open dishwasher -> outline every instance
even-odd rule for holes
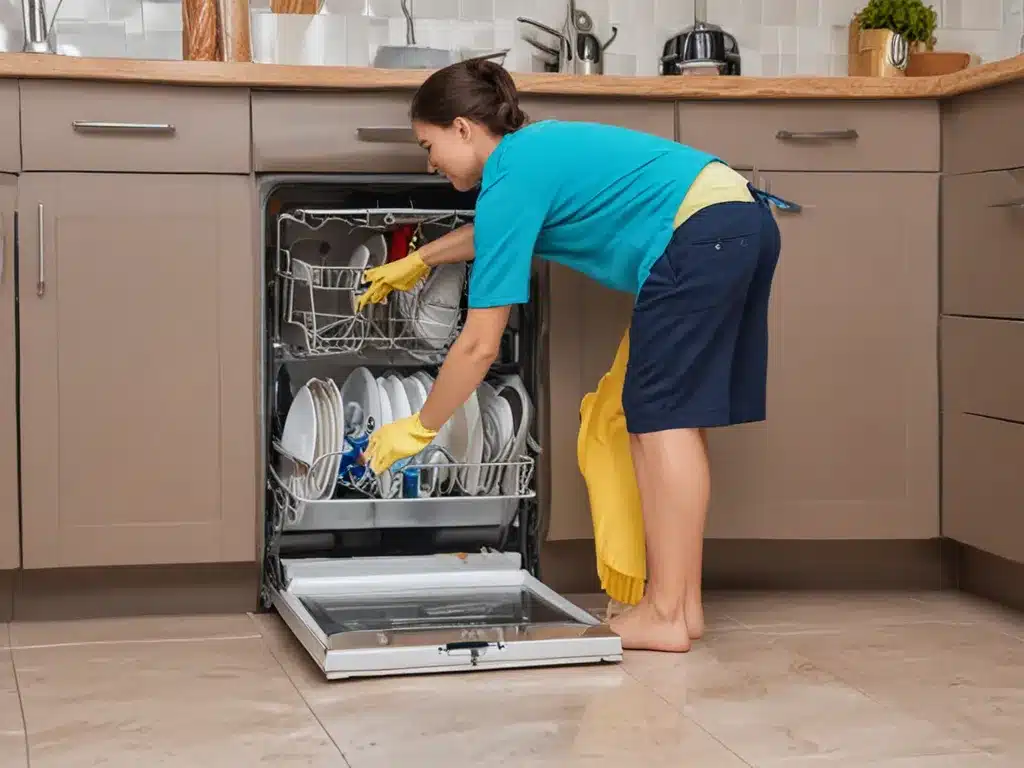
[[[539,362],[544,326],[536,303],[514,308],[499,359],[479,389],[423,453],[377,477],[356,459],[375,427],[421,409],[444,355],[462,326],[470,265],[442,265],[411,292],[391,295],[386,304],[355,309],[364,270],[404,256],[408,251],[472,221],[476,193],[459,193],[434,175],[269,176],[260,183],[265,265],[262,347],[262,442],[266,471],[262,596],[265,609],[275,608],[328,678],[608,662],[622,659],[621,642],[607,626],[539,581],[540,507],[537,496],[537,464],[544,456],[534,439],[536,405],[545,380]]]

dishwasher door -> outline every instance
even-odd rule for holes
[[[466,555],[299,560],[282,560],[285,588],[274,592],[273,603],[280,615],[329,679],[595,663],[621,661],[621,639],[593,616],[557,594],[522,569],[519,556],[511,552]]]

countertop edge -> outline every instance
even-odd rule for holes
[[[765,77],[668,77],[590,76],[514,73],[517,84],[523,94],[633,98],[656,100],[901,99],[942,99],[1024,79],[1024,54],[943,76],[912,78],[818,77],[769,78]],[[0,79],[51,79],[273,89],[360,91],[373,90],[412,90],[422,83],[428,73],[424,71],[244,63],[157,61],[130,59],[101,59],[32,54],[10,53],[0,55]]]

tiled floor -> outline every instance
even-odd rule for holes
[[[622,665],[326,683],[275,615],[152,619],[0,626],[0,768],[47,768],[167,766],[350,766],[360,768],[403,766],[554,768],[619,766],[720,768],[1004,768],[1024,765],[1024,616],[958,594],[771,594],[715,594],[709,597],[709,636],[686,656],[631,654]]]

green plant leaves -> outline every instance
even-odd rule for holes
[[[932,6],[926,4],[921,0],[869,0],[868,4],[857,14],[862,29],[887,29],[901,35],[909,42],[922,42],[931,45],[939,16]]]

